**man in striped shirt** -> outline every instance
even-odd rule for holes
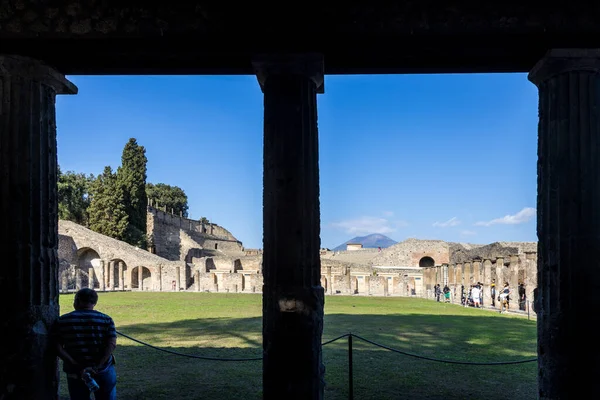
[[[58,355],[63,361],[63,370],[67,375],[69,393],[72,400],[90,399],[90,391],[82,378],[84,372],[89,372],[96,381],[100,387],[95,393],[95,400],[116,400],[116,372],[114,366],[115,361],[112,354],[116,347],[116,331],[114,323],[110,316],[94,310],[98,300],[98,295],[94,289],[85,288],[78,291],[75,296],[73,305],[75,310],[59,317],[53,332],[56,348]]]

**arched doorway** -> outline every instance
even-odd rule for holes
[[[327,286],[327,278],[325,276],[321,276],[321,285],[323,288],[325,292],[326,293],[328,289]]]
[[[83,287],[100,288],[100,283],[99,278],[103,276],[102,266],[102,262],[98,252],[90,248],[80,248],[77,253],[77,264],[75,274],[76,284],[75,282],[76,290]],[[90,269],[93,269],[93,275],[90,277]]]
[[[423,256],[419,261],[419,267],[422,268],[428,268],[433,267],[435,266],[435,262],[433,258],[428,256]]]
[[[109,273],[109,280],[112,289],[125,290],[126,285],[127,286],[125,277],[128,275],[128,268],[126,263],[121,259],[114,259],[110,261],[109,268],[108,275]],[[111,264],[113,268],[110,268]]]
[[[131,289],[144,290],[152,290],[152,285],[151,279],[152,277],[151,272],[148,268],[141,266],[135,267],[131,270],[130,283]]]

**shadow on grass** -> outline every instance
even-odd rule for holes
[[[438,359],[477,362],[498,362],[536,358],[536,322],[518,318],[503,318],[491,313],[479,316],[409,314],[371,315],[327,314],[323,341],[350,332],[399,350]],[[457,365],[428,361],[390,352],[359,341],[355,337],[353,350],[354,366],[354,395],[356,399],[480,399],[503,393],[503,398],[537,399],[536,379],[537,363],[485,366]],[[205,361],[167,354],[120,337],[116,355],[117,361],[119,398],[135,399],[262,399],[262,361],[236,362]],[[260,357],[262,353],[262,319],[258,317],[246,318],[207,318],[155,324],[133,324],[117,327],[119,331],[155,346],[182,353],[213,357],[234,358]],[[348,399],[348,359],[347,338],[323,347],[323,360],[326,367],[326,400]]]

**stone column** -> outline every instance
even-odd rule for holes
[[[600,348],[596,346],[597,332],[594,328],[600,321],[600,314],[594,311],[598,302],[597,288],[600,277],[597,252],[600,247],[600,214],[598,208],[600,201],[600,49],[556,49],[551,51],[530,71],[529,78],[539,89],[538,163],[537,233],[539,239],[538,282],[539,309],[537,314],[539,371],[538,376],[539,399],[569,398],[577,391],[579,398],[595,398],[600,392]]]
[[[496,259],[496,285],[497,291],[503,288],[504,284],[507,280],[504,276],[504,258],[500,257]]]
[[[161,291],[163,290],[162,279],[163,281],[162,277],[163,273],[162,272],[163,267],[162,265],[158,265],[158,283],[159,291]]]
[[[60,288],[61,292],[67,292],[68,290],[68,270],[64,270],[61,276],[61,286]]]
[[[463,265],[463,273],[466,290],[467,294],[468,293],[468,289],[473,282],[473,276],[471,266],[471,262],[465,262]]]
[[[119,290],[123,291],[124,289],[124,280],[125,282],[124,275],[124,263],[123,261],[119,261],[118,266],[119,286]]]
[[[38,61],[18,56],[0,55],[0,207],[1,251],[4,268],[0,268],[0,299],[3,309],[1,325],[3,336],[0,352],[3,362],[0,366],[1,394],[11,389],[10,399],[55,399],[58,392],[57,360],[53,351],[48,351],[49,329],[59,315],[58,297],[59,293],[57,247],[58,243],[57,166],[55,99],[57,94],[76,94],[77,88],[62,75]]]
[[[99,283],[99,289],[100,291],[104,291],[105,289],[106,275],[105,269],[105,262],[104,260],[100,260],[100,276],[98,277]]]
[[[180,285],[181,280],[180,275],[181,275],[180,268],[181,267],[176,267],[176,291],[179,291],[181,286]]]
[[[519,257],[516,255],[511,255],[509,258],[509,285],[513,293],[511,297],[515,300],[514,303],[516,306],[517,311],[518,309],[518,283]],[[510,302],[513,303],[513,301]]]
[[[93,267],[90,267],[88,271],[88,287],[92,289],[94,288],[94,278],[95,274],[94,269]]]
[[[76,270],[75,268],[75,290],[78,291],[82,288],[82,273],[81,269],[77,268]]]
[[[477,259],[475,259],[472,264],[473,274],[473,283],[477,283],[477,282],[481,281],[480,275],[481,271],[481,260]]]
[[[114,281],[115,261],[109,261],[108,266],[108,277],[107,282],[108,290],[114,290],[115,284],[114,286]]]
[[[491,305],[491,274],[492,262],[488,259],[484,259],[483,264],[483,274],[482,281],[484,289],[484,295],[483,295],[485,299],[487,304]]]
[[[143,291],[143,268],[142,266],[138,266],[138,272],[137,276],[138,282],[138,290]]]
[[[195,276],[194,280],[195,284],[195,291],[198,292],[200,291],[200,271],[198,270],[195,271]]]
[[[332,268],[331,267],[327,267],[326,270],[326,275],[328,283],[328,292],[330,295],[334,293],[333,290],[332,270]]]
[[[258,58],[254,64],[258,79],[264,95],[264,170],[263,207],[264,251],[263,256],[264,278],[263,301],[263,396],[265,400],[278,399],[322,399],[324,395],[324,366],[322,362],[321,342],[323,323],[324,291],[320,284],[320,223],[317,106],[317,93],[323,93],[323,60],[321,56],[282,56]]]

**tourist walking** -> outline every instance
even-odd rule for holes
[[[113,353],[116,347],[116,331],[113,319],[109,316],[93,309],[98,301],[98,294],[94,289],[84,288],[77,292],[74,299],[74,311],[60,316],[53,328],[53,340],[57,354],[63,361],[63,370],[67,376],[68,389],[71,400],[90,399],[90,392],[94,390],[94,399],[99,400],[116,400],[116,380],[115,361]],[[97,387],[90,386],[90,378],[96,381]]]
[[[441,293],[440,285],[438,284],[437,283],[434,287],[434,290],[437,303],[438,302],[440,301]]]
[[[474,285],[471,291],[473,299],[473,306],[477,308],[479,308],[481,307],[480,298],[481,291],[479,285]]]
[[[501,291],[499,295],[498,299],[500,303],[500,312],[501,314],[504,309],[509,312],[509,306],[511,290],[510,290],[508,282],[505,282],[504,286]]]

